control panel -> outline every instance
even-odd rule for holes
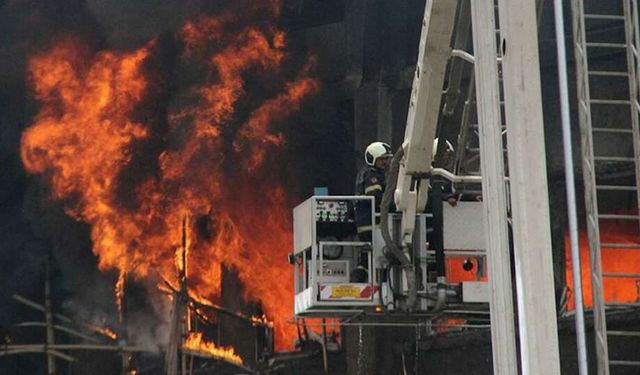
[[[322,262],[322,280],[325,282],[331,282],[344,283],[349,282],[349,264],[348,260],[326,260]]]
[[[315,220],[318,222],[345,222],[349,220],[349,206],[348,201],[344,200],[317,200],[315,210]]]

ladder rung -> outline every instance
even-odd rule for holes
[[[480,150],[480,148],[475,147],[471,147],[467,149],[467,151],[474,152],[479,152]],[[507,152],[509,151],[505,148],[503,148],[503,152]]]
[[[616,248],[631,249],[636,248],[640,249],[640,244],[632,243],[631,244],[627,243],[602,243],[600,244],[601,248]]]
[[[614,308],[618,308],[616,309],[623,308],[635,308],[640,307],[640,303],[617,302],[608,302],[604,304],[605,307]]]
[[[603,272],[602,275],[603,277],[614,278],[640,278],[640,273],[625,273],[607,272]]]
[[[588,47],[603,48],[619,48],[623,49],[627,47],[627,44],[623,43],[614,43],[594,42],[588,42],[584,44]]]
[[[627,72],[607,71],[589,71],[589,75],[598,76],[613,76],[624,77],[628,77],[628,73]]]
[[[624,16],[622,15],[614,15],[594,14],[584,14],[584,18],[587,19],[598,19],[607,20],[605,19],[612,20],[624,20]]]
[[[636,220],[640,219],[640,217],[636,215],[613,214],[599,214],[598,217],[600,219],[613,219],[632,220]]]
[[[592,128],[593,133],[594,132],[611,133],[618,133],[627,134],[632,133],[632,129],[614,128],[602,128],[598,127],[596,128]]]
[[[636,186],[630,186],[610,185],[596,185],[596,189],[598,190],[617,191],[635,191],[637,190]]]
[[[479,129],[479,124],[469,124],[469,127],[472,129]],[[506,125],[502,124],[501,126],[501,130],[506,130]]]
[[[640,366],[640,361],[633,361],[615,360],[611,360],[610,358],[609,363],[610,365],[615,366]]]
[[[589,102],[593,104],[601,104],[620,105],[626,105],[631,104],[629,100],[609,99],[590,99]]]
[[[604,156],[594,156],[594,160],[596,161],[609,162],[634,162],[636,158],[630,157],[624,157]]]
[[[608,332],[607,330],[607,334],[613,336],[625,336],[636,337],[640,337],[640,332],[636,331],[613,331],[609,330]]]

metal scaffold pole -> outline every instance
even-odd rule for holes
[[[576,318],[575,322],[576,330],[576,340],[578,356],[578,367],[580,375],[588,375],[587,365],[582,286],[581,279],[581,264],[578,234],[574,168],[571,135],[571,127],[569,107],[569,100],[566,55],[566,49],[564,37],[564,25],[562,0],[554,0],[555,25],[558,66],[558,73],[564,150],[567,205],[571,250],[572,269],[574,286],[574,295]]]
[[[52,308],[51,293],[51,259],[50,255],[47,259],[45,266],[45,311],[46,333],[46,340],[45,351],[47,354],[47,369],[49,375],[54,375],[57,373],[55,356],[50,352],[49,347],[55,344],[55,338]]]

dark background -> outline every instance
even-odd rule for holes
[[[17,322],[42,319],[42,315],[13,301],[11,297],[15,292],[37,301],[43,301],[44,261],[51,258],[54,309],[89,321],[114,320],[113,285],[116,275],[98,272],[92,252],[88,226],[66,217],[62,204],[49,199],[49,191],[39,178],[26,174],[19,155],[21,133],[30,123],[38,108],[27,83],[25,70],[27,59],[61,34],[79,35],[97,49],[133,50],[157,35],[170,35],[186,21],[200,14],[216,14],[234,1],[176,0],[31,0],[0,0],[0,329],[3,336],[10,334],[12,342],[44,342],[41,330],[18,330],[13,327]],[[306,102],[296,119],[300,123],[288,130],[287,161],[292,183],[289,193],[292,201],[301,201],[310,195],[314,186],[327,186],[332,194],[351,194],[356,170],[362,165],[362,150],[373,140],[388,141],[395,148],[402,143],[411,83],[417,50],[424,0],[298,0],[289,2],[277,24],[289,33],[289,51],[296,56],[317,55],[317,74],[322,83],[321,94]],[[564,184],[552,9],[550,1],[546,1],[540,27],[540,47],[547,154],[557,288],[561,292],[564,282]],[[486,338],[453,346],[445,351],[447,361],[438,361],[442,374],[458,372],[485,374],[490,367],[490,352]],[[42,355],[0,357],[0,373],[45,374],[45,362]],[[459,367],[465,362],[456,360],[464,351],[470,358],[483,359],[486,366]],[[154,338],[153,323],[144,321],[149,309],[140,307],[140,325],[148,324],[149,340]],[[612,54],[601,57],[604,64],[614,64],[625,56]],[[114,369],[90,367],[92,374],[111,374]],[[574,147],[578,151],[577,122],[574,113]],[[599,85],[604,92],[616,89],[604,82]],[[144,301],[144,293],[134,288],[131,293]],[[475,353],[464,348],[475,344],[480,345]],[[572,342],[570,333],[563,342],[565,348]],[[572,56],[572,43],[568,37],[568,55]],[[381,331],[378,342],[390,334]],[[575,75],[570,61],[570,82]],[[79,366],[74,373],[85,373]],[[457,129],[445,130],[454,135]],[[434,352],[435,359],[443,350]]]

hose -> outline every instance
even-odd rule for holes
[[[396,187],[400,161],[404,154],[404,150],[401,146],[396,152],[391,160],[389,170],[387,174],[385,183],[386,187],[382,199],[380,207],[381,212],[380,219],[381,233],[387,247],[398,260],[402,269],[406,273],[408,291],[407,306],[407,310],[411,311],[416,303],[417,297],[417,290],[415,272],[413,265],[410,260],[398,245],[392,240],[389,229],[388,217],[389,211]]]

